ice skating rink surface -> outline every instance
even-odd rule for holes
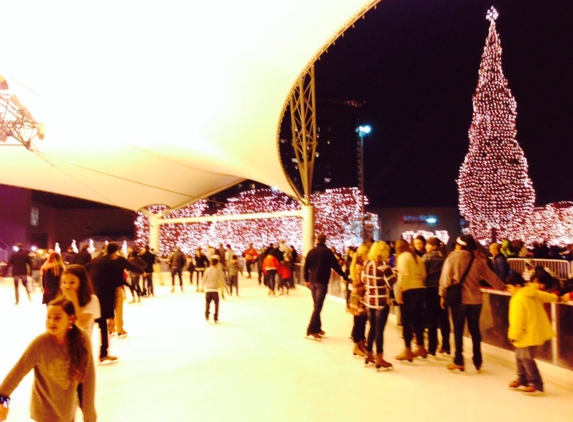
[[[452,360],[446,356],[418,358],[412,363],[398,363],[394,358],[404,346],[394,318],[390,317],[385,333],[385,358],[394,364],[394,370],[377,373],[372,366],[365,367],[363,360],[352,356],[352,342],[348,338],[352,325],[352,316],[345,312],[344,303],[336,298],[327,298],[321,315],[326,336],[321,342],[304,338],[312,307],[310,293],[305,287],[297,287],[287,296],[268,297],[266,288],[259,286],[256,279],[240,278],[240,296],[227,297],[221,301],[220,322],[216,324],[204,320],[204,293],[197,293],[186,277],[184,292],[170,293],[169,277],[164,273],[165,287],[156,280],[156,297],[142,299],[140,304],[129,304],[130,292],[124,305],[125,330],[130,334],[126,338],[111,337],[110,354],[119,356],[119,363],[97,367],[96,404],[99,422],[145,421],[256,422],[275,422],[432,421],[518,421],[573,422],[573,373],[543,364],[540,369],[545,381],[545,395],[532,397],[508,389],[507,384],[516,378],[512,353],[484,346],[484,370],[478,375],[471,364],[471,348],[465,347],[466,372],[458,375],[448,373],[444,366]],[[34,337],[44,331],[45,306],[41,305],[41,294],[37,289],[30,304],[22,288],[20,305],[15,306],[12,279],[0,280],[0,377],[4,377]],[[29,421],[29,402],[33,373],[29,373],[13,394],[9,422]],[[96,324],[92,343],[97,356],[99,332]],[[76,422],[83,420],[79,413]]]

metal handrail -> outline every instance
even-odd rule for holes
[[[541,266],[547,268],[553,272],[559,279],[564,280],[568,279],[573,272],[573,263],[569,263],[568,261],[556,259],[544,259],[532,258],[535,266]],[[510,269],[521,274],[524,272],[525,266],[525,261],[531,258],[508,258],[508,262]]]

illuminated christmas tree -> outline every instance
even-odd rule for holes
[[[489,32],[480,65],[478,85],[473,98],[473,117],[469,132],[469,150],[461,167],[458,181],[460,214],[469,222],[468,231],[480,240],[509,238],[513,239],[521,237],[519,228],[527,223],[532,213],[535,199],[535,192],[528,174],[528,164],[521,148],[516,140],[516,103],[502,69],[502,49],[495,22],[498,15],[493,7],[487,12],[487,18],[490,22]]]

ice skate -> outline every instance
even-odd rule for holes
[[[366,353],[361,350],[359,344],[360,343],[354,343],[353,356],[364,357],[366,357]]]
[[[312,340],[321,341],[322,339],[322,337],[317,333],[311,333],[313,334],[308,334],[307,333],[306,338]]]
[[[459,373],[464,372],[465,369],[463,365],[458,365],[454,363],[451,363],[446,366],[446,368],[452,373]]]
[[[380,369],[387,370],[393,369],[393,365],[383,359],[383,354],[377,354],[376,357],[375,366],[376,364],[376,370],[379,371]]]
[[[410,362],[412,362],[412,361],[415,356],[412,352],[411,348],[405,348],[403,352],[399,355],[394,358],[397,360],[402,361],[406,360]]]
[[[375,365],[375,359],[373,353],[370,351],[368,351],[366,352],[365,365],[367,365],[370,363],[374,363]]]

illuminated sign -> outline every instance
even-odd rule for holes
[[[433,224],[434,224],[438,222],[438,218],[434,215],[404,215],[403,217],[403,221],[408,224],[422,223]]]

